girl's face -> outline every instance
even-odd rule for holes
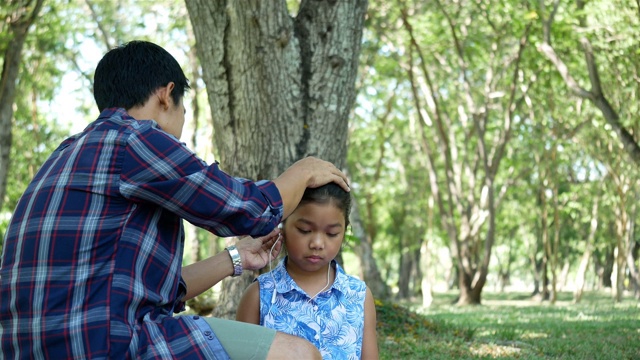
[[[321,204],[317,203],[306,203],[299,206],[286,220],[283,231],[289,261],[287,266],[293,265],[301,270],[311,272],[323,269],[334,259],[340,250],[345,233],[345,217],[343,211],[330,202]]]

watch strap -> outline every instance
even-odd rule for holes
[[[226,248],[230,256],[233,265],[234,271],[232,276],[235,277],[239,276],[243,273],[242,260],[240,255],[235,245],[233,245]]]

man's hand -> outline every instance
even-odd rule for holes
[[[273,181],[279,191],[283,201],[284,212],[283,213],[283,219],[285,219],[294,211],[303,195],[306,188],[315,188],[331,182],[335,182],[346,191],[350,191],[347,178],[336,166],[329,162],[313,157],[307,157],[296,162],[278,177]]]
[[[324,185],[330,182],[334,182],[348,192],[350,191],[347,177],[333,164],[315,157],[310,156],[302,159],[296,162],[287,169],[283,175],[286,176],[292,176],[303,179],[308,179],[304,187],[314,188]]]
[[[241,239],[236,243],[237,250],[238,250],[242,259],[243,268],[246,270],[258,270],[263,268],[269,264],[269,262],[276,258],[282,249],[282,242],[281,240],[280,229],[276,228],[270,233],[264,237],[254,238],[248,236]],[[273,245],[277,240],[277,245]]]

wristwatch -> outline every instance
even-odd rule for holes
[[[243,271],[242,262],[240,255],[235,245],[233,245],[226,248],[231,258],[233,264],[234,272],[232,276],[236,277],[241,275]]]

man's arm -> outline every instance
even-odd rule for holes
[[[225,250],[217,254],[204,260],[189,265],[182,268],[182,278],[186,284],[187,292],[185,296],[182,300],[186,301],[194,297],[199,295],[219,282],[228,276],[234,275],[234,268],[229,252]],[[242,265],[244,270],[257,270],[266,266],[269,262],[277,257],[282,247],[282,242],[278,242],[271,252],[271,248],[278,237],[280,230],[275,228],[269,235],[258,238],[245,237],[237,242],[236,246],[242,260]]]

